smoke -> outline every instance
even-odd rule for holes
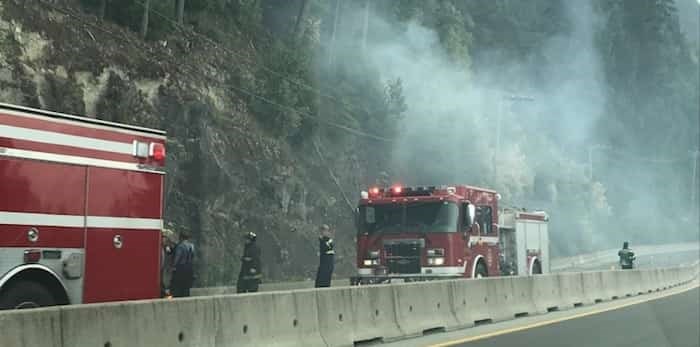
[[[520,37],[534,37],[529,55],[503,60],[504,52],[496,50],[469,53],[480,58],[479,63],[466,68],[445,50],[439,33],[425,26],[417,19],[398,24],[372,13],[365,55],[384,81],[401,79],[408,109],[400,128],[391,163],[386,170],[397,183],[431,185],[464,183],[497,189],[503,196],[503,205],[546,209],[552,216],[551,228],[555,254],[615,246],[624,236],[612,231],[618,226],[612,216],[617,212],[605,183],[594,178],[608,176],[599,144],[605,140],[597,137],[596,127],[604,120],[608,86],[605,81],[600,53],[596,46],[596,36],[604,25],[589,1],[563,1],[563,11],[567,28],[542,40],[534,33],[525,33]],[[653,192],[634,195],[634,200],[618,204],[631,219],[642,217],[649,210],[655,211]],[[640,177],[636,182],[623,182],[630,188],[649,183]],[[358,8],[354,18],[362,18],[362,9]],[[545,20],[540,13],[532,21]],[[592,174],[588,169],[591,163],[595,163]]]

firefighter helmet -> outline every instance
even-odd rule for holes
[[[167,227],[164,227],[161,232],[161,235],[169,240],[173,240],[175,236],[175,234],[172,230]]]
[[[252,241],[255,241],[257,236],[254,232],[249,232],[245,234],[245,238]]]

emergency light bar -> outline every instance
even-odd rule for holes
[[[394,186],[390,188],[383,188],[373,187],[369,189],[367,193],[369,198],[388,197],[399,197],[422,196],[430,196],[438,189],[434,186],[406,187],[398,186]]]
[[[166,152],[165,147],[162,143],[157,143],[153,142],[149,143],[135,140],[133,142],[133,150],[132,152],[133,156],[140,158],[151,158],[157,161],[164,161]]]

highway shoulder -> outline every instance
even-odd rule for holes
[[[470,343],[548,326],[569,321],[606,313],[678,295],[692,291],[697,292],[700,283],[696,280],[688,284],[663,291],[599,303],[562,311],[551,312],[546,314],[530,316],[463,329],[445,333],[438,333],[417,338],[404,340],[384,344],[380,346],[397,347],[440,347],[470,345]]]

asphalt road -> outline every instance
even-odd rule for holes
[[[486,339],[457,345],[475,347],[528,346],[549,347],[547,346],[596,347],[602,346],[631,347],[697,347],[700,343],[700,292],[697,288],[687,292],[661,299],[593,315]]]
[[[446,347],[450,346],[487,347],[527,346],[546,347],[605,347],[609,346],[622,347],[700,347],[700,291],[696,283],[692,286],[675,289],[670,292],[638,296],[575,309],[492,324],[450,333],[436,334],[415,339],[398,341],[387,346],[418,347]]]

